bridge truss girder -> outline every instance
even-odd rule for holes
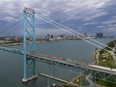
[[[96,87],[97,83],[96,80],[98,79],[99,80],[103,80],[107,82],[109,82],[115,84],[116,84],[116,75],[110,74],[104,72],[96,71],[82,67],[78,65],[76,66],[71,65],[67,64],[59,63],[55,61],[46,60],[42,60],[41,58],[32,57],[30,58],[34,58],[39,61],[44,63],[49,64],[49,65],[54,67],[54,65],[56,69],[57,67],[60,68],[67,70],[74,73],[81,73],[79,74],[80,76],[80,87]],[[90,85],[90,82],[89,84],[85,78],[85,77],[89,75],[90,81],[94,84]],[[112,77],[112,81],[111,79]],[[99,75],[101,76],[98,76]]]
[[[116,75],[109,74],[104,72],[105,73],[97,71],[92,71],[92,74],[93,78],[100,80],[106,81],[110,83],[116,84]]]

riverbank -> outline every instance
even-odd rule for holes
[[[96,48],[94,54],[94,64],[97,65],[110,68],[112,69],[116,69],[116,57],[115,53],[116,45],[115,46],[116,42],[116,41],[112,41],[108,43],[106,47],[104,47],[101,49]],[[110,83],[102,80],[98,80],[97,78],[96,82],[97,84],[107,87],[116,87],[116,84]]]
[[[95,55],[94,53],[95,56],[94,61],[94,65],[97,65],[111,68],[116,68],[116,60],[115,62],[116,58],[115,56],[112,52],[111,54],[111,51],[103,51],[103,49],[98,49],[96,50],[95,51]]]
[[[80,87],[80,75],[76,76],[78,77],[73,78],[70,82],[63,86],[66,87]]]
[[[94,65],[98,65],[111,68],[111,69],[116,68],[116,55],[113,53],[115,53],[116,45],[116,43],[115,45],[114,43],[115,47],[112,48],[114,49],[106,51],[106,47],[103,47],[103,49],[96,48],[93,52],[93,63]],[[97,85],[96,83],[97,87],[98,87],[102,85],[102,87],[115,87],[115,84],[112,84],[112,83],[101,80],[99,80],[97,79],[96,81]],[[74,83],[80,85],[80,78],[82,77],[78,76],[73,80],[71,81]],[[84,78],[88,81],[89,81],[88,76],[90,75],[88,75]],[[66,86],[69,87],[74,87],[72,86]]]

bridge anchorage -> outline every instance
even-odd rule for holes
[[[23,36],[24,40],[24,76],[22,80],[22,82],[27,82],[38,77],[37,76],[35,73],[35,59],[27,58],[27,54],[26,56],[27,51],[30,52],[34,53],[36,50],[35,33],[34,18],[35,11],[33,9],[29,8],[24,8],[23,13],[24,26],[23,30],[24,28],[24,38]]]

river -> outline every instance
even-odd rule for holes
[[[38,75],[38,79],[30,82],[26,84],[25,84],[21,82],[23,75],[23,56],[19,56],[19,55],[6,52],[2,51],[0,51],[0,87],[47,87],[47,79],[45,77],[39,76]],[[44,54],[59,56],[64,58],[68,58],[68,59],[80,61],[88,63],[92,63],[92,58],[93,52],[96,47],[82,40],[67,40],[65,41],[61,41],[45,42],[37,44],[37,51]],[[63,79],[71,81],[77,74],[78,73],[68,72],[65,70],[58,68],[56,68],[56,77],[62,78]],[[38,73],[42,72],[43,73],[48,73],[48,67],[47,65],[37,61],[36,64],[36,72]],[[105,44],[114,39],[115,38],[111,38],[109,39],[98,39],[99,42],[105,43]],[[62,83],[57,82],[57,84],[61,85]],[[52,72],[51,73],[52,75]]]

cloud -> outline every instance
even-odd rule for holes
[[[95,15],[91,15],[90,17],[84,19],[84,21],[89,21],[102,16],[107,15],[107,12],[98,12],[100,13],[95,13]]]
[[[110,24],[107,26],[112,27],[116,27],[116,24]]]
[[[104,28],[106,26],[101,25],[99,26],[96,27],[98,28]]]
[[[36,29],[36,35],[45,35],[49,34],[53,35],[51,34],[56,35],[68,34],[72,34],[70,33],[65,31],[57,28],[51,29],[44,29],[40,28],[42,29],[38,28],[40,29]]]
[[[115,33],[116,31],[116,27],[111,27],[103,30],[110,33]]]
[[[116,20],[114,19],[108,19],[108,20],[103,22],[103,24],[109,24],[116,23]]]
[[[109,0],[101,0],[103,1],[99,0],[45,0],[47,1],[39,0],[13,0],[1,0],[0,3],[1,3],[0,6],[2,9],[1,9],[3,13],[4,13],[15,16],[17,12],[18,13],[22,11],[21,10],[25,7],[30,7],[34,8],[39,12],[46,16],[52,15],[52,13],[57,12],[58,12],[65,14],[61,16],[67,17],[67,19],[73,19],[77,18],[77,20],[80,16],[77,15],[83,14],[85,15],[95,11],[96,10],[103,7]],[[104,14],[104,11],[102,14],[98,13],[97,16],[99,15],[99,16]],[[92,18],[96,17],[96,15],[91,18],[87,18],[89,19],[93,19]],[[4,5],[5,4],[7,5]]]
[[[15,21],[15,18],[8,16],[5,17],[1,20],[5,20],[6,22],[10,22]]]
[[[104,8],[105,4],[110,1],[108,0],[101,0],[103,1],[99,0],[71,0],[70,2],[66,3],[64,7],[62,7],[62,11],[66,16],[67,14],[66,18],[68,16],[67,20],[68,19],[77,19],[90,20],[97,17],[102,16],[100,15],[104,15],[107,13],[101,9]]]
[[[94,25],[98,23],[96,22],[88,22],[81,25],[86,25],[84,26],[89,25]]]
[[[111,25],[116,22],[115,20],[116,16],[114,13],[109,10],[112,9],[115,11],[116,5],[114,4],[116,4],[115,0],[0,0],[0,18],[1,16],[0,21],[4,21],[13,22],[20,16],[22,16],[22,12],[25,6],[26,7],[34,8],[36,12],[36,14],[38,14],[37,12],[41,13],[42,15],[52,19],[56,21],[60,22],[65,25],[75,26],[72,28],[81,27],[83,28],[83,31],[89,30],[91,27],[95,29],[95,28],[99,29],[98,28],[112,27],[113,27],[114,29],[115,25]],[[38,20],[37,22],[40,28],[45,28],[45,26],[47,27],[46,23],[42,21]],[[90,27],[86,27],[86,26],[90,25]],[[48,30],[43,30],[46,31]],[[105,28],[104,30],[106,30]],[[41,25],[43,26],[40,26]]]

